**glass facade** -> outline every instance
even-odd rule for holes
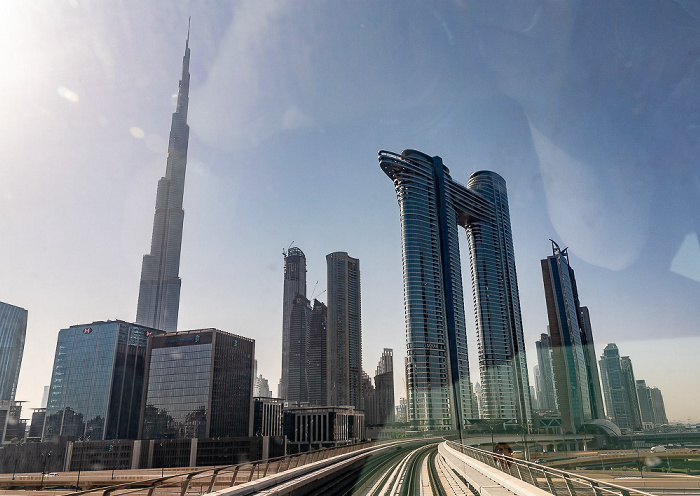
[[[279,398],[288,399],[290,356],[290,343],[291,315],[295,299],[297,295],[306,296],[306,261],[304,253],[297,247],[291,247],[284,255],[283,316],[282,364],[280,385],[278,393]]]
[[[553,255],[541,262],[552,350],[552,359],[557,395],[557,400],[562,419],[562,426],[565,432],[576,433],[578,428],[586,422],[593,419],[596,409],[589,385],[593,378],[588,369],[584,349],[583,328],[579,322],[581,312],[573,269],[570,267],[567,250],[561,250],[557,244],[552,242]]]
[[[528,381],[505,181],[495,173],[484,171],[473,174],[466,188],[452,180],[440,157],[432,157],[413,150],[406,150],[400,155],[383,151],[378,154],[381,167],[394,182],[400,210],[404,276],[404,288],[407,343],[408,420],[415,425],[443,429],[455,428],[478,416],[470,381],[458,235],[458,226],[466,227],[469,246],[484,409],[483,416],[487,418],[529,420],[531,413]]]
[[[327,322],[329,340],[328,349],[331,350],[329,358],[330,380],[330,404],[336,406],[352,405],[356,408],[361,408],[362,356],[361,311],[360,261],[344,252],[334,252],[326,256],[327,270],[328,317]]]
[[[606,408],[608,418],[622,430],[642,430],[641,416],[632,366],[629,357],[621,357],[618,348],[614,343],[610,343],[604,349],[599,363]]]
[[[0,400],[14,401],[19,373],[23,355],[28,315],[27,310],[0,301]]]
[[[77,439],[135,439],[138,432],[138,415],[142,393],[148,337],[152,334],[162,332],[120,321],[111,321],[72,326],[59,332],[46,412],[46,420],[43,440],[50,440],[57,436],[71,436]]]
[[[252,428],[251,417],[254,365],[254,341],[213,329],[207,329],[173,333],[169,333],[154,337],[149,346],[146,396],[142,411],[142,425],[139,437],[143,439],[177,439],[248,436]]]

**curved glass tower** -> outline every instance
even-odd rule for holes
[[[379,151],[379,161],[383,170],[394,182],[400,209],[403,260],[407,353],[408,420],[420,428],[452,429],[467,425],[468,419],[478,417],[476,403],[473,399],[469,370],[458,236],[458,225],[466,228],[468,236],[481,377],[486,418],[528,421],[531,417],[528,381],[505,181],[496,173],[484,171],[473,174],[466,188],[452,180],[440,157],[431,157],[415,150],[404,150],[401,154]]]

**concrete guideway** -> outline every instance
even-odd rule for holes
[[[551,493],[535,487],[518,479],[454,450],[445,443],[441,443],[439,447],[439,454],[448,466],[463,476],[468,483],[475,489],[477,494],[484,496],[511,496],[515,494],[519,496],[551,496]]]

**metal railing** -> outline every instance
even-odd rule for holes
[[[252,481],[322,460],[374,446],[386,442],[369,442],[328,448],[234,465],[203,468],[195,470],[189,470],[161,477],[134,480],[116,485],[101,484],[97,481],[89,481],[89,472],[83,472],[81,486],[99,486],[94,488],[65,494],[64,496],[74,496],[94,494],[102,494],[102,496],[137,495],[175,495],[184,496],[205,494]]]
[[[460,452],[493,468],[503,472],[556,496],[607,496],[611,495],[628,496],[654,496],[650,493],[625,487],[534,463],[460,444],[447,440],[448,447]]]

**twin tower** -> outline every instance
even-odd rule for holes
[[[408,420],[416,427],[428,429],[460,429],[479,416],[470,380],[458,235],[458,226],[465,228],[468,240],[481,382],[483,396],[481,418],[517,421],[521,426],[531,420],[531,405],[511,228],[505,180],[494,172],[482,171],[472,174],[466,187],[452,180],[440,157],[431,157],[415,150],[404,150],[400,155],[385,151],[378,152],[381,169],[393,180],[399,202],[402,244],[407,350],[406,372],[408,395]]]

